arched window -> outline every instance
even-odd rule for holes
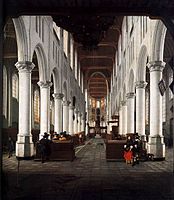
[[[36,90],[34,92],[34,122],[39,123],[40,119],[40,99],[39,92],[40,91]]]
[[[57,26],[57,35],[60,41],[61,32],[61,28]]]
[[[68,32],[65,30],[63,30],[63,47],[65,55],[68,57]]]
[[[166,122],[166,92],[162,97],[162,122]]]
[[[3,114],[5,117],[6,119],[7,115],[7,71],[4,65],[3,70]]]
[[[80,87],[81,85],[81,81],[80,83],[81,76],[80,63],[78,65],[78,81]]]
[[[12,77],[12,97],[17,99],[18,101],[18,78],[17,74],[13,74]]]
[[[146,95],[145,98],[145,124],[148,125],[149,123],[149,106],[150,106],[149,102],[150,94],[149,96],[149,92],[147,89],[145,95]]]
[[[78,69],[76,68],[78,68],[77,64],[78,60],[77,54],[77,50],[75,50],[75,77],[77,80],[77,73]]]
[[[52,124],[53,126],[54,122],[54,101],[52,99],[50,102],[50,124]]]
[[[71,37],[70,42],[70,66],[73,70],[73,65],[74,65],[73,61],[75,60],[73,60],[74,54],[74,49],[73,40]]]
[[[44,17],[42,20],[42,42],[44,42],[44,31],[45,33],[44,28]]]

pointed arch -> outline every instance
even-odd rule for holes
[[[167,29],[161,20],[158,20],[155,26],[155,28],[153,36],[153,42],[151,55],[152,55],[151,61],[162,61],[163,59],[164,46],[166,31]]]
[[[51,75],[52,73],[53,77],[54,91],[54,93],[60,93],[61,92],[60,79],[59,72],[57,68],[55,68],[57,67],[53,68]]]
[[[101,72],[93,72],[90,76],[90,77],[91,78],[97,74],[101,75],[101,77],[102,75],[105,80],[106,82],[107,92],[107,96],[109,93],[109,87],[108,80],[107,80],[105,75]],[[88,90],[89,88],[90,79],[89,79],[88,86]]]
[[[137,65],[136,80],[137,81],[145,81],[146,79],[146,67],[148,54],[147,52],[147,48],[144,44],[141,48],[140,52],[139,53]]]
[[[44,49],[40,43],[38,43],[35,47],[32,54],[31,54],[33,58],[34,52],[34,50],[37,56],[38,63],[39,73],[39,80],[45,82],[47,80],[48,80],[50,79],[46,77],[47,71],[47,65],[46,56],[44,50]]]
[[[31,61],[30,57],[29,56],[29,50],[27,38],[27,34],[25,26],[23,19],[23,17],[21,16],[17,18],[13,18],[12,20],[14,24],[16,35],[17,42],[18,54],[18,61]]]

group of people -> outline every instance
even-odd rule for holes
[[[43,164],[47,159],[48,161],[51,154],[51,143],[58,141],[58,140],[63,141],[68,140],[70,137],[70,135],[65,132],[67,131],[64,131],[59,134],[56,132],[54,132],[52,139],[49,139],[49,134],[45,132],[42,139],[38,141],[37,145],[38,151],[41,156],[41,160]]]
[[[139,164],[140,151],[142,147],[141,141],[139,136],[138,133],[136,133],[131,136],[130,134],[127,138],[126,144],[124,146],[124,159],[126,160],[126,164],[132,164],[133,167],[135,164]]]
[[[68,134],[67,133],[65,130],[64,132],[60,132],[60,134],[59,134],[56,132],[54,132],[52,140],[54,141],[58,140],[63,141],[68,140],[72,137]]]

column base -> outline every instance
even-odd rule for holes
[[[149,136],[149,142],[147,144],[147,153],[149,153],[154,155],[154,159],[157,160],[164,160],[165,158],[165,149],[164,138],[158,135],[159,136]]]
[[[16,157],[21,158],[30,158],[34,156],[34,145],[32,141],[32,136],[30,135],[31,136],[26,136],[18,135],[18,139],[16,143]]]

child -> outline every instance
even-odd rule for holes
[[[124,145],[124,159],[126,160],[126,164],[132,164],[133,160],[133,153],[131,149],[132,149],[132,146],[130,146]]]

